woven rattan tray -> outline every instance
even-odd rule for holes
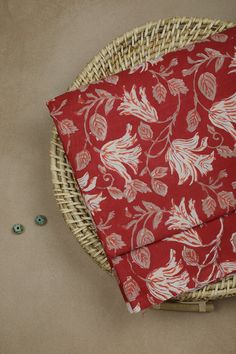
[[[87,84],[128,68],[132,67],[146,60],[152,59],[156,56],[184,46],[194,41],[200,40],[212,34],[233,26],[233,23],[224,22],[219,20],[212,20],[203,18],[172,18],[146,24],[133,30],[114,40],[97,54],[93,59],[76,78],[68,90],[74,90],[83,84]],[[52,179],[55,197],[57,202],[66,222],[81,246],[98,265],[104,270],[111,273],[111,269],[93,224],[79,191],[70,166],[65,155],[62,145],[59,139],[55,128],[53,128],[50,151]],[[227,277],[228,278],[219,282],[206,286],[202,289],[181,295],[178,299],[173,299],[172,303],[169,302],[161,306],[161,308],[186,310],[190,309],[194,311],[203,311],[211,310],[213,306],[205,305],[209,300],[232,296],[236,295],[236,275]],[[187,305],[191,302],[191,306]]]

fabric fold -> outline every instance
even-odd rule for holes
[[[55,124],[66,154],[71,165],[82,196],[89,211],[101,242],[117,277],[124,298],[134,312],[204,285],[235,271],[235,260],[236,154],[236,26],[204,40],[146,62],[70,92],[66,92],[47,102],[48,108]]]
[[[202,246],[190,247],[187,241],[180,233],[177,238],[172,240],[171,238],[155,242],[150,245],[142,247],[112,259],[115,274],[121,291],[128,308],[130,312],[136,312],[175,297],[183,293],[199,289],[208,284],[216,281],[236,272],[236,211],[195,228],[195,230],[202,241]]]

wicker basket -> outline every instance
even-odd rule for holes
[[[76,78],[68,90],[73,90],[77,88],[81,85],[95,81],[155,57],[159,54],[164,54],[170,51],[184,46],[192,42],[203,39],[209,35],[233,26],[233,23],[224,22],[219,20],[215,20],[194,18],[172,18],[153,23],[149,23],[141,27],[136,28],[113,41],[98,53],[94,58]],[[67,224],[82,247],[97,264],[104,270],[111,274],[111,269],[100,241],[97,235],[92,221],[82,199],[71,169],[66,157],[61,143],[54,126],[52,134],[50,151],[52,179],[56,200]],[[204,312],[212,310],[212,305],[206,304],[209,300],[232,296],[236,295],[236,275],[225,278],[219,282],[206,286],[202,289],[193,292],[185,293],[178,298],[172,300],[154,308],[158,308],[172,310],[187,310]]]

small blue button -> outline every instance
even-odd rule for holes
[[[14,224],[12,227],[12,231],[16,234],[22,234],[24,231],[24,226],[21,224]]]
[[[47,223],[47,219],[46,216],[42,215],[37,215],[35,218],[35,223],[40,226],[42,226],[46,224]]]

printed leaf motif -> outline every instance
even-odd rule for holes
[[[167,91],[164,85],[159,82],[158,84],[154,86],[152,91],[153,95],[153,96],[157,101],[159,104],[165,101],[166,97]]]
[[[109,187],[107,188],[109,193],[112,197],[112,198],[117,199],[122,199],[123,197],[123,192],[119,189],[115,187]]]
[[[211,58],[215,58],[221,56],[221,53],[217,50],[210,48],[205,48],[205,52],[206,52],[208,57]]]
[[[187,128],[189,132],[192,132],[196,130],[198,126],[198,125],[201,120],[200,116],[196,110],[197,109],[193,109],[189,111],[187,115],[187,122],[188,128]]]
[[[198,87],[200,91],[206,98],[210,100],[214,100],[215,99],[216,91],[216,80],[215,76],[211,73],[209,72],[205,72],[200,75],[198,82]]]
[[[160,207],[150,202],[144,201],[142,201],[143,204],[147,211],[152,212],[159,212],[161,211]]]
[[[138,247],[141,247],[149,244],[155,241],[155,240],[154,236],[152,232],[146,228],[143,228],[138,232],[136,242]]]
[[[195,250],[188,248],[184,246],[182,253],[183,258],[187,265],[193,266],[197,266],[199,261],[199,259],[198,255]]]
[[[126,280],[123,284],[123,287],[124,293],[128,300],[130,302],[134,301],[138,296],[141,290],[137,282],[130,276],[128,276]]]
[[[183,76],[187,76],[192,74],[197,68],[199,66],[196,65],[191,66],[189,69],[183,69],[182,72]]]
[[[195,48],[195,44],[191,43],[189,44],[184,48],[186,49],[190,52],[191,51]]]
[[[167,174],[168,168],[166,167],[160,167],[160,166],[156,168],[151,172],[151,177],[156,178],[161,178],[166,176]]]
[[[177,79],[173,78],[173,79],[168,80],[168,85],[170,92],[173,96],[175,96],[181,93],[184,94],[186,94],[188,91],[188,89],[185,84],[183,80],[181,79]]]
[[[159,206],[158,206],[153,203],[145,201],[142,201],[142,202],[148,213],[150,213],[154,215],[153,224],[153,228],[156,229],[161,221],[163,216],[163,215],[162,211]]]
[[[131,251],[131,257],[134,262],[142,268],[147,269],[150,267],[150,252],[148,248],[149,247],[142,247],[138,249],[136,249]]]
[[[123,242],[121,235],[114,233],[112,233],[106,237],[106,241],[107,247],[109,250],[117,250],[122,248],[127,245],[125,243],[124,240]]]
[[[113,98],[112,94],[109,92],[103,89],[95,89],[96,94],[101,98]],[[87,95],[88,97],[88,94]],[[96,96],[95,97],[96,99]]]
[[[96,138],[96,139],[100,141],[104,141],[106,137],[107,133],[107,123],[105,118],[99,114],[97,113],[96,113],[92,115],[89,122],[90,129],[92,133]]]
[[[137,192],[146,193],[151,191],[150,189],[145,182],[142,181],[137,179],[133,179],[133,180],[127,182],[125,188],[124,193],[124,197],[128,199],[127,200],[129,203],[133,201],[136,198]]]
[[[106,166],[103,166],[99,164],[98,165],[98,170],[103,174],[105,174],[107,171],[105,167]]]
[[[213,136],[216,132],[214,127],[207,124],[207,126],[208,132],[212,134]]]
[[[220,33],[215,33],[217,34],[213,34],[211,37],[214,41],[219,42],[221,42],[222,43],[227,41],[228,37],[226,34]]]
[[[224,63],[224,57],[221,57],[217,58],[217,59],[215,63],[215,71],[218,72],[220,70]]]
[[[113,108],[114,103],[114,99],[112,98],[110,99],[108,99],[105,104],[104,111],[105,109],[105,114],[108,115],[109,113]]]
[[[158,226],[162,220],[163,214],[161,211],[156,213],[154,218],[153,221],[153,228],[156,229],[157,229]]]
[[[202,200],[202,208],[207,217],[209,217],[213,215],[214,215],[214,213],[216,206],[216,202],[212,197],[208,196],[208,197]]]
[[[141,139],[146,140],[151,140],[153,136],[153,132],[150,126],[142,122],[141,122],[138,128],[138,132],[141,138]]]
[[[164,183],[161,181],[157,179],[152,179],[151,182],[152,187],[155,193],[156,193],[161,196],[165,197],[168,191],[168,186]]]
[[[223,192],[218,193],[218,201],[222,209],[227,209],[228,211],[230,207],[234,207],[235,205],[235,200],[233,192],[221,191]]]
[[[64,135],[68,134],[72,134],[76,132],[77,130],[78,132],[78,128],[74,125],[73,121],[68,119],[65,119],[59,122],[59,128],[62,134]]]
[[[106,82],[116,85],[118,83],[119,77],[118,75],[111,75],[113,76],[106,77],[105,80]]]
[[[83,169],[88,165],[91,160],[91,158],[90,154],[88,150],[84,150],[76,154],[75,160],[76,162],[76,169],[79,171]]]

